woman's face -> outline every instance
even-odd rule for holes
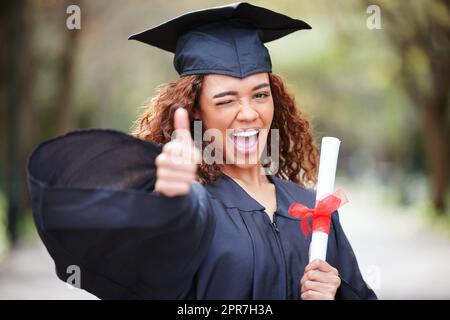
[[[240,167],[248,167],[257,164],[265,145],[273,117],[274,105],[269,80],[268,73],[257,73],[242,79],[223,75],[205,75],[200,96],[200,113],[196,114],[203,122],[204,129],[217,129],[222,135],[221,143],[224,160]]]

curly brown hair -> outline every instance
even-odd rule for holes
[[[309,121],[301,111],[297,108],[294,96],[288,92],[281,77],[269,72],[269,78],[274,104],[274,114],[271,129],[279,129],[279,168],[275,175],[301,185],[314,185],[317,180],[318,158],[318,151]],[[174,132],[173,121],[174,112],[178,108],[185,108],[188,112],[191,125],[191,134],[193,134],[194,113],[200,108],[199,100],[203,79],[203,75],[192,75],[179,78],[173,82],[161,85],[156,96],[152,98],[141,115],[137,120],[132,135],[137,138],[160,144],[164,144],[170,141],[173,130]],[[204,184],[215,180],[222,175],[221,168],[216,164],[210,165],[203,163],[199,166],[198,181]],[[270,155],[270,146],[268,142],[267,146]],[[271,138],[269,132],[268,141]]]

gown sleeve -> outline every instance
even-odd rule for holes
[[[332,214],[332,222],[329,237],[329,247],[327,251],[331,253],[331,257],[326,258],[332,263],[329,263],[338,270],[341,281],[341,285],[338,289],[336,296],[336,300],[345,299],[353,300],[362,299],[366,300],[371,299],[378,299],[374,292],[367,285],[362,276],[353,250],[344,232],[339,220],[339,215],[337,211]]]
[[[28,186],[32,202],[34,219],[39,235],[55,263],[57,276],[65,282],[72,273],[70,266],[79,266],[80,272],[81,288],[103,299],[174,299],[186,297],[191,289],[194,276],[207,252],[215,229],[215,224],[206,191],[199,183],[193,183],[189,194],[170,198],[152,192],[155,180],[154,160],[161,149],[157,146],[113,130],[86,130],[73,132],[40,145],[31,155],[28,162]]]

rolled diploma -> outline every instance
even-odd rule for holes
[[[316,196],[316,201],[320,200],[325,196],[334,193],[334,187],[336,171],[340,140],[334,137],[322,137],[321,147],[320,160]],[[310,253],[309,262],[318,259],[325,261],[326,257],[328,237],[327,233],[313,230],[310,246]]]

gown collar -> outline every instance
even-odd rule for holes
[[[265,207],[263,206],[251,196],[235,181],[230,177],[225,174],[222,174],[221,178],[211,183],[207,184],[206,188],[214,197],[223,203],[226,208],[237,208],[241,211],[264,211]],[[275,187],[277,207],[275,214],[280,215],[295,220],[300,220],[288,214],[287,209],[291,203],[299,200],[300,199],[295,200],[293,196],[283,184],[283,180],[273,175],[267,175],[269,180]]]

